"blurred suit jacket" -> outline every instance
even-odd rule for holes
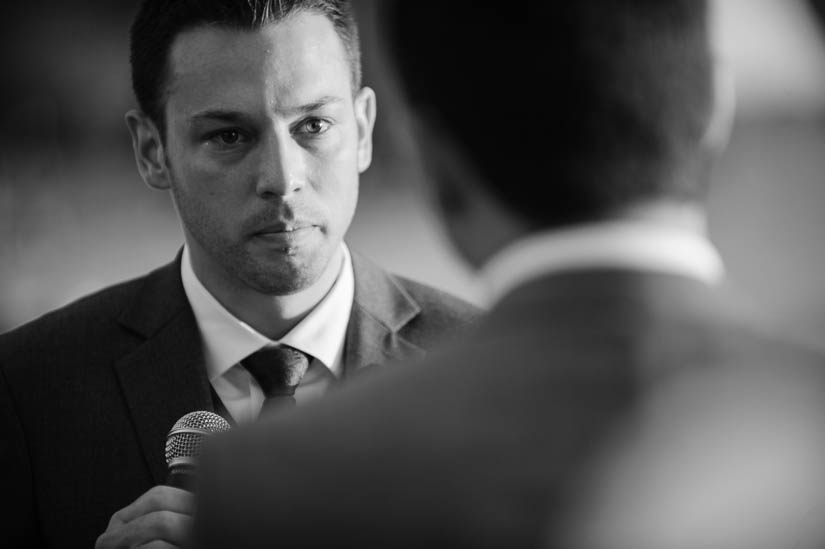
[[[181,416],[194,410],[214,410],[203,360],[199,331],[180,279],[180,254],[176,261],[139,279],[113,286],[0,336],[0,473],[7,503],[0,531],[0,547],[92,547],[113,513],[167,478],[164,449],[167,432]],[[366,366],[419,356],[477,315],[475,308],[442,292],[387,273],[354,252],[355,296],[345,344],[345,376]]]
[[[752,372],[782,370],[781,378],[802,391],[812,387],[822,397],[821,357],[759,331],[735,306],[725,303],[721,290],[679,275],[615,269],[550,274],[521,285],[499,302],[466,341],[415,368],[386,370],[313,406],[217,437],[209,442],[202,463],[195,531],[197,547],[496,547],[503,548],[556,547],[552,532],[566,523],[567,499],[576,492],[591,460],[617,424],[634,409],[648,384],[695,369],[744,368]]]

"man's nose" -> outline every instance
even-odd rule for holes
[[[272,135],[265,140],[259,152],[259,166],[256,183],[256,192],[261,198],[268,199],[283,197],[300,190],[305,185],[305,166],[302,148],[288,135]]]

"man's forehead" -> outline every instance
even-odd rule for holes
[[[277,63],[301,60],[307,61],[312,57],[321,57],[348,63],[345,47],[331,21],[322,15],[309,12],[298,12],[278,21],[266,24],[259,28],[249,29],[217,25],[199,25],[178,34],[174,40],[170,49],[169,59],[172,70],[193,70],[214,68],[217,64],[239,65],[245,63],[253,65],[265,60]]]
[[[239,29],[204,25],[186,31],[178,36],[171,49],[167,87],[167,96],[182,95],[185,102],[236,99],[240,102],[253,102],[263,96],[294,106],[301,102],[314,101],[320,96],[348,95],[351,81],[350,68],[344,47],[331,22],[319,14],[300,13],[255,30]]]

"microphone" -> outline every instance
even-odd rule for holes
[[[202,444],[206,437],[213,434],[229,430],[231,426],[222,416],[209,411],[194,411],[182,416],[173,426],[167,435],[165,449],[165,458],[168,469],[166,485],[193,491],[195,479],[197,457],[201,450]]]

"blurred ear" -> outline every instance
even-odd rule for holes
[[[139,111],[131,109],[125,116],[125,121],[130,132],[138,170],[145,183],[150,187],[161,190],[169,189],[171,180],[165,160],[165,149],[159,130],[151,119]]]
[[[359,174],[362,173],[368,169],[371,164],[372,158],[372,138],[376,115],[376,97],[374,91],[368,87],[363,87],[356,95],[354,103],[355,117],[358,133],[358,143],[357,162]]]
[[[438,122],[435,117],[414,118],[415,133],[418,152],[421,156],[420,162],[426,167],[429,182],[428,189],[452,242],[464,258],[473,266],[480,267],[495,253],[507,244],[526,233],[525,223],[514,216],[488,188],[474,161]]]
[[[728,146],[735,118],[736,106],[736,91],[734,75],[731,67],[722,61],[717,59],[714,64],[713,85],[713,106],[709,122],[702,140],[702,147],[713,157],[720,155]]]
[[[477,179],[471,162],[450,138],[445,130],[434,117],[413,117],[414,132],[421,163],[425,168],[430,184],[428,189],[437,206],[447,220],[457,221],[471,209],[471,201],[479,192]]]

